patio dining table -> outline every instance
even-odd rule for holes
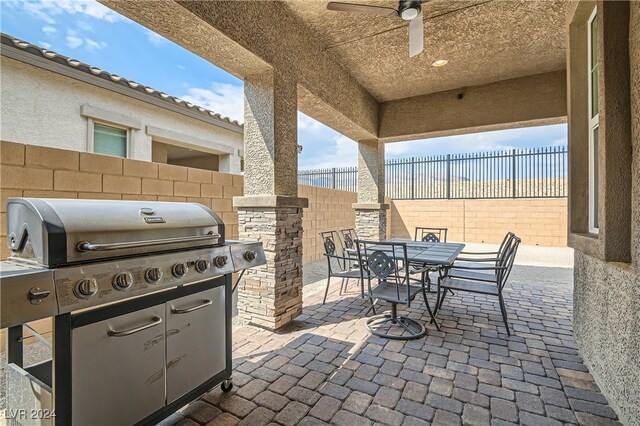
[[[407,254],[409,262],[444,267],[448,267],[452,266],[456,259],[464,248],[466,244],[460,243],[452,243],[434,242],[416,241],[408,239],[396,238],[391,238],[385,242],[405,243],[407,247]],[[367,250],[378,250],[386,252],[390,252],[390,247],[381,245],[380,246],[372,245]],[[400,254],[399,252],[396,257]]]

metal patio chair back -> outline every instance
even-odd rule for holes
[[[412,278],[412,272],[409,260],[406,243],[400,242],[382,242],[355,240],[362,277],[366,281],[367,295],[373,300],[381,300],[390,304],[391,312],[372,317],[367,320],[367,328],[371,333],[380,337],[401,340],[415,339],[423,336],[427,332],[423,324],[411,318],[397,315],[397,305],[404,305],[410,309],[413,300],[418,293],[422,292],[429,314],[434,318],[427,299],[424,281]]]
[[[415,227],[414,241],[435,242],[447,242],[447,238],[448,228],[430,227]]]
[[[356,249],[355,245],[355,241],[357,237],[355,230],[352,228],[348,228],[346,229],[342,229],[340,232],[344,246],[344,249],[352,250]]]
[[[436,306],[436,312],[442,307],[448,290],[453,290],[497,296],[498,297],[504,324],[508,335],[510,335],[510,329],[508,323],[506,307],[503,296],[503,290],[510,275],[521,239],[511,232],[506,237],[496,258],[465,259],[464,265],[454,265],[439,282],[440,287],[444,290]]]
[[[327,260],[327,269],[328,273],[327,282],[323,303],[325,305],[330,284],[331,278],[338,278],[342,279],[341,287],[339,292],[340,296],[346,288],[349,279],[361,279],[361,272],[360,268],[356,269],[352,267],[353,257],[350,257],[339,251],[336,231],[325,231],[320,234],[324,249],[324,255]]]
[[[496,266],[498,267],[497,273],[499,292],[501,293],[506,284],[512,269],[516,256],[518,248],[522,240],[514,234],[512,234],[511,238],[509,238],[503,250],[500,261]]]

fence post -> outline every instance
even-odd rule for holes
[[[415,198],[415,157],[412,157],[411,168],[411,199],[414,200]]]
[[[447,154],[446,157],[446,199],[451,199],[451,154]]]
[[[516,198],[517,191],[516,178],[516,150],[512,148],[511,152],[512,156],[512,198]]]
[[[335,166],[332,170],[332,177],[333,185],[333,189],[336,189],[336,169]]]

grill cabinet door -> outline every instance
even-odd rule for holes
[[[224,285],[215,288],[170,301],[166,303],[167,337],[167,403],[170,403],[192,389],[224,370],[226,366],[225,353],[225,318]]]
[[[134,424],[165,405],[165,323],[158,323],[159,318],[164,320],[165,303],[141,310],[74,329],[72,333],[72,420],[74,425],[129,425]],[[126,332],[145,326],[149,327],[123,336],[108,336],[109,330]]]

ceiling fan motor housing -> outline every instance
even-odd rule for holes
[[[398,13],[402,19],[408,21],[414,18],[419,14],[421,10],[421,6],[423,2],[422,0],[400,0],[399,3]]]

